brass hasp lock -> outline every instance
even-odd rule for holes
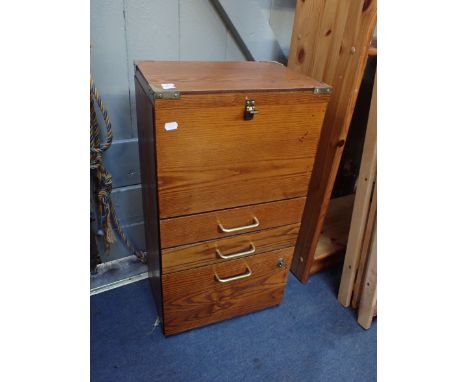
[[[245,105],[244,116],[244,120],[252,120],[255,114],[259,113],[257,112],[259,111],[255,110],[255,100],[251,99],[246,99]]]

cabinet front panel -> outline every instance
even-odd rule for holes
[[[183,95],[177,100],[156,100],[156,120],[157,174],[160,214],[161,218],[173,217],[304,196],[306,195],[328,97],[316,95],[311,92],[292,92],[274,93],[234,93]],[[251,120],[244,120],[245,98],[255,99],[255,107],[258,112]]]
[[[205,241],[218,238],[223,238],[248,232],[252,232],[301,222],[305,201],[305,197],[291,199],[218,211],[174,218],[164,219],[160,221],[160,234],[161,246],[163,249],[181,245]],[[227,228],[229,232],[224,232],[221,228]],[[258,225],[251,223],[255,223],[254,219],[257,219]]]
[[[164,314],[164,333],[168,335],[177,333],[211,323],[279,304],[282,298],[293,251],[293,247],[266,253],[246,258],[168,274],[162,276],[163,284]]]

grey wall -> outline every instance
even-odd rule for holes
[[[139,248],[144,248],[143,218],[141,197],[136,118],[133,79],[133,61],[139,59],[172,60],[245,60],[244,55],[209,0],[91,0],[91,73],[106,105],[112,124],[114,136],[114,143],[104,156],[105,165],[112,172],[114,189],[112,196],[119,216],[130,237]],[[283,51],[288,53],[296,0],[253,0],[260,6]],[[108,256],[101,256],[103,261],[113,260],[130,255],[120,243],[116,243]]]

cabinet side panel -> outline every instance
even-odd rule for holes
[[[138,131],[140,164],[142,184],[143,208],[144,212],[145,228],[146,248],[148,256],[148,265],[149,277],[159,316],[161,320],[163,319],[161,273],[160,240],[159,235],[159,210],[157,196],[156,167],[155,139],[154,128],[154,114],[153,103],[149,100],[137,78],[135,78],[136,103]]]

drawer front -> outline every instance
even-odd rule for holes
[[[263,92],[184,95],[178,100],[156,100],[156,115],[155,119],[159,202],[159,211],[162,218],[180,216],[297,197],[306,196],[328,97],[316,95],[309,91],[261,93]],[[244,121],[245,98],[255,99],[258,112],[252,120]]]
[[[168,335],[173,334],[271,306],[279,304],[282,299],[293,252],[293,247],[266,253],[250,257],[164,275],[162,277],[164,308],[164,333]],[[281,268],[278,264],[281,258],[285,263]]]
[[[223,262],[236,258],[246,257],[287,247],[295,246],[296,241],[299,230],[300,223],[283,226],[251,233],[243,234],[227,238],[214,240],[191,245],[162,250],[162,272],[163,274],[206,265]]]
[[[243,207],[177,218],[164,219],[160,221],[160,232],[161,248],[166,248],[236,235],[238,234],[272,228],[290,224],[299,223],[301,220],[306,197],[298,198]],[[229,230],[234,229],[234,232],[223,232],[222,228]],[[256,225],[255,217],[260,224]]]

